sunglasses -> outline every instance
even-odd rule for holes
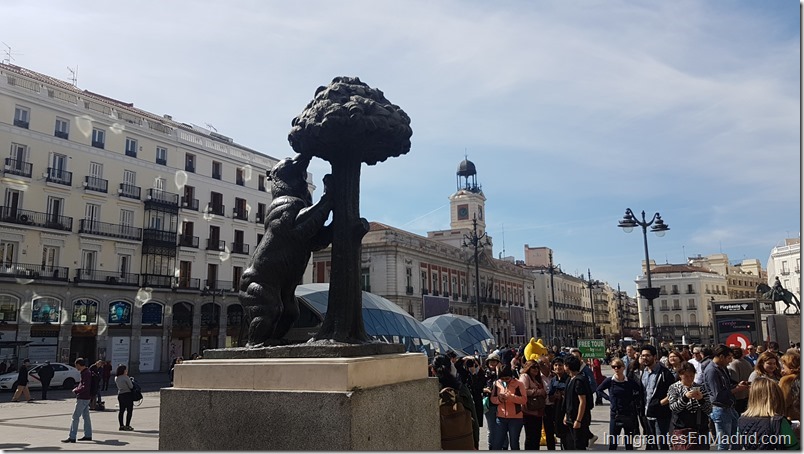
[[[620,369],[624,367],[620,365],[619,365],[613,365],[612,368],[615,369]]]

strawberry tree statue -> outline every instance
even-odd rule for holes
[[[362,316],[362,299],[360,279],[361,241],[369,229],[368,222],[359,215],[360,172],[362,164],[374,165],[387,159],[405,154],[410,150],[412,131],[408,115],[399,107],[389,102],[381,91],[370,87],[355,77],[337,77],[328,85],[317,89],[314,97],[301,114],[294,118],[288,139],[293,149],[303,156],[322,158],[331,164],[332,227],[333,231],[331,273],[328,308],[323,324],[314,339],[356,344],[369,342]]]

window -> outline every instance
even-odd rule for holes
[[[223,194],[215,192],[211,192],[210,199],[211,200],[210,205],[208,208],[208,211],[213,214],[222,216],[224,215]]]
[[[257,244],[259,245],[261,242],[264,236],[265,235],[261,233],[257,233]]]
[[[678,285],[672,285],[672,294],[679,294]]]
[[[32,312],[31,319],[32,323],[59,323],[60,315],[60,309],[61,301],[54,298],[46,297],[41,297],[34,300],[32,304]]]
[[[124,278],[128,276],[130,272],[130,264],[132,259],[132,255],[118,254],[118,269],[120,273],[120,276]]]
[[[371,291],[370,284],[370,269],[366,267],[367,268],[361,268],[361,289],[364,291],[370,292]]]
[[[194,173],[196,169],[196,156],[193,154],[187,153],[185,156],[185,171],[192,172]]]
[[[98,302],[90,299],[78,299],[73,302],[73,323],[86,323],[87,325],[91,323],[97,323],[98,319]]]
[[[422,269],[421,274],[421,283],[422,293],[425,294],[427,293],[428,285],[427,271]]]
[[[267,192],[266,189],[266,176],[264,175],[259,175],[258,180],[258,190],[260,191]]]
[[[126,156],[135,157],[136,159],[137,155],[137,141],[138,140],[127,137],[126,139],[125,148],[125,152]]]
[[[17,106],[15,107],[14,124],[15,126],[27,129],[29,128],[30,109],[26,107]]]
[[[93,128],[92,135],[92,141],[91,146],[96,148],[105,149],[105,131],[97,128]]]
[[[693,294],[695,293],[692,284],[687,284],[687,293],[689,294]]]
[[[218,266],[217,264],[208,264],[207,279],[206,286],[211,290],[217,290],[217,286]]]
[[[412,292],[412,268],[410,267],[406,267],[406,287],[411,290],[408,291]]]
[[[433,271],[431,274],[432,284],[432,288],[431,286],[434,295],[438,295],[438,277],[437,272]]]
[[[232,282],[232,289],[236,291],[238,291],[240,287],[241,286],[239,286],[243,271],[243,268],[239,266],[233,266],[233,270],[232,273],[233,277]]]
[[[266,210],[266,204],[262,203],[258,203],[258,207],[257,211],[256,220],[257,223],[264,223],[265,219],[264,218]]]
[[[156,163],[162,165],[166,165],[167,163],[167,148],[159,146],[157,146],[156,149]]]
[[[220,180],[222,179],[222,163],[215,161],[213,161],[212,166],[212,178]]]
[[[65,139],[69,139],[69,120],[63,119],[57,117],[55,123],[55,129],[54,136],[60,138]]]
[[[53,269],[51,268],[58,265],[59,248],[52,246],[43,246],[42,262],[41,263],[43,267]]]
[[[19,300],[9,295],[0,295],[0,321],[7,323],[13,323],[17,321],[17,316],[19,304]]]
[[[163,308],[162,304],[149,302],[144,304],[141,309],[142,315],[141,322],[143,326],[148,325],[161,325],[163,317]]]
[[[235,198],[234,217],[235,219],[244,220],[248,220],[248,214],[247,203],[245,199],[239,198]]]
[[[236,171],[236,184],[241,186],[245,186],[245,170],[242,168],[237,168]]]
[[[109,314],[108,319],[109,323],[114,324],[131,324],[131,304],[127,302],[123,301],[117,301],[110,304],[109,309]]]
[[[697,322],[697,317],[695,313],[691,313],[689,316],[689,320],[690,324],[696,324]]]

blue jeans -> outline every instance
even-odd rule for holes
[[[85,399],[76,399],[76,405],[72,417],[72,422],[69,434],[69,438],[75,440],[77,435],[78,425],[79,418],[83,417],[84,423],[83,432],[84,430],[84,437],[91,438],[92,436],[92,429],[89,406],[90,401]]]
[[[731,445],[725,437],[729,437],[735,435],[737,431],[737,425],[739,414],[732,408],[728,408],[713,406],[711,415],[711,419],[715,426],[717,441],[717,449],[721,450],[740,449],[740,447]]]
[[[667,438],[670,431],[671,418],[658,418],[654,419],[648,419],[649,428],[652,435],[657,435],[656,439],[657,443],[651,447],[647,447],[647,449],[656,450],[669,450],[670,448]]]
[[[523,426],[523,418],[501,418],[497,417],[496,420],[497,428],[495,442],[492,446],[492,450],[503,450],[503,443],[507,438],[509,441],[511,450],[520,450],[519,442],[520,436]]]
[[[487,412],[485,414],[486,423],[488,431],[488,450],[492,450],[496,437],[497,432],[496,413],[496,405]],[[509,438],[505,437],[501,450],[508,450],[508,439]]]

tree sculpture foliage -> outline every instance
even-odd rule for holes
[[[360,217],[359,202],[361,163],[371,165],[407,153],[410,149],[412,132],[409,116],[399,107],[389,102],[381,91],[370,87],[355,77],[337,77],[327,86],[318,88],[313,99],[299,116],[293,119],[288,139],[293,149],[302,156],[316,156],[328,161],[332,168],[333,220],[332,264],[328,308],[322,328],[315,338],[350,343],[364,343],[369,340],[364,328],[362,316],[362,298],[360,280],[361,239],[368,231],[368,222]]]

